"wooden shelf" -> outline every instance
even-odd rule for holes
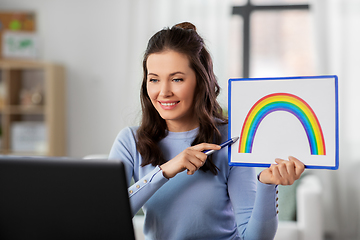
[[[42,70],[48,66],[53,64],[45,62],[36,61],[32,61],[18,60],[9,59],[3,60],[5,59],[0,59],[0,68],[4,70],[15,69],[21,70],[32,69],[38,69]]]
[[[0,107],[0,111],[7,114],[44,114],[45,112],[45,107],[43,106],[28,106],[10,105],[12,106],[7,106],[2,108],[2,110]]]
[[[43,153],[35,152],[14,152],[8,149],[2,149],[0,152],[0,154],[4,155],[21,156],[47,156],[49,155],[45,152]]]
[[[66,112],[65,95],[66,85],[64,68],[60,65],[44,62],[34,61],[0,60],[0,104],[0,124],[2,132],[1,139],[0,154],[23,155],[31,155],[66,156]],[[40,145],[29,152],[29,145],[26,149],[26,140],[31,146],[31,138],[37,136],[36,127],[39,124],[43,134],[43,142],[34,139],[35,143]],[[41,96],[41,102],[33,103],[33,98],[26,98],[34,92]],[[35,124],[33,129],[31,124]]]

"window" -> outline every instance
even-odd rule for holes
[[[230,70],[231,72],[243,77],[274,77],[296,75],[315,75],[315,60],[313,48],[314,48],[312,39],[311,18],[310,6],[304,0],[234,0],[232,30],[233,28],[232,44],[235,44],[236,39],[238,46],[234,45],[234,54],[238,54]],[[242,65],[242,70],[234,71]]]

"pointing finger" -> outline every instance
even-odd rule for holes
[[[207,143],[202,143],[197,145],[196,145],[192,147],[193,150],[200,151],[200,152],[206,150],[219,150],[222,148],[219,145]]]

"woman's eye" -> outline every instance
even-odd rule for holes
[[[149,82],[152,82],[155,83],[159,81],[156,79],[149,79]]]
[[[175,79],[172,80],[175,82],[180,82],[184,80],[180,78],[179,78]]]

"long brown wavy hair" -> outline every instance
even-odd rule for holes
[[[220,92],[220,88],[217,82],[213,69],[213,65],[211,57],[205,46],[203,39],[197,34],[195,25],[186,22],[175,25],[171,28],[166,28],[158,32],[151,37],[148,43],[143,60],[143,78],[140,95],[142,110],[142,117],[141,124],[137,131],[137,148],[143,159],[141,167],[152,163],[153,166],[160,165],[166,162],[160,149],[158,143],[161,139],[165,138],[167,134],[167,126],[165,121],[159,114],[153,105],[147,93],[147,70],[146,63],[150,54],[171,50],[184,54],[188,57],[190,64],[196,75],[196,86],[194,100],[194,111],[199,123],[199,131],[196,137],[192,143],[192,146],[203,142],[220,144],[221,138],[222,137],[216,125],[227,124],[227,119],[224,115],[221,107],[216,99]],[[206,162],[200,169],[204,171],[210,170],[213,174],[217,174],[218,170],[210,155]]]

